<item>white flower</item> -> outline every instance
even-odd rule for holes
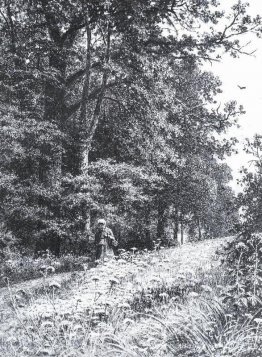
[[[46,270],[48,271],[46,272],[54,273],[55,272],[55,268],[52,266],[48,266]]]
[[[160,297],[164,299],[168,299],[169,297],[169,295],[167,293],[163,292],[164,293],[160,293],[159,296]]]
[[[55,282],[50,282],[49,287],[52,288],[61,289],[61,285],[57,282],[53,281]]]

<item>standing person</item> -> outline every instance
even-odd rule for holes
[[[112,230],[107,227],[106,226],[106,221],[103,219],[99,219],[97,223],[97,229],[95,234],[95,238],[96,260],[99,260],[104,261],[104,258],[108,256],[114,256],[113,246],[115,248],[118,244],[113,234]]]

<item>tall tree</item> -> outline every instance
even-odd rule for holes
[[[199,1],[197,5],[194,0],[182,1],[132,1],[114,0],[85,2],[80,0],[60,1],[5,0],[1,2],[0,14],[1,40],[1,72],[2,86],[1,103],[2,111],[8,111],[2,122],[4,129],[4,141],[11,140],[23,154],[17,156],[17,152],[9,152],[9,159],[3,163],[7,177],[15,178],[7,192],[19,187],[17,195],[22,203],[18,208],[14,195],[12,203],[15,224],[6,206],[7,200],[2,200],[3,221],[8,222],[8,227],[26,240],[36,236],[64,238],[83,234],[88,210],[92,204],[91,184],[86,171],[89,155],[93,161],[97,159],[95,152],[99,128],[105,117],[108,108],[117,107],[117,112],[112,117],[117,123],[127,102],[131,99],[124,112],[130,123],[124,128],[131,139],[137,124],[146,134],[151,122],[151,112],[158,135],[157,146],[148,143],[155,133],[149,130],[144,145],[132,146],[133,152],[144,152],[147,164],[152,151],[156,147],[156,158],[151,158],[151,167],[158,165],[157,176],[162,173],[168,161],[175,165],[182,151],[175,144],[175,128],[172,132],[173,145],[168,145],[169,154],[161,159],[161,151],[165,145],[165,125],[173,125],[180,110],[185,119],[185,126],[191,125],[195,129],[193,117],[198,101],[188,97],[186,92],[168,101],[169,87],[173,89],[172,80],[183,86],[184,73],[181,79],[178,66],[189,66],[201,59],[211,59],[216,49],[223,47],[234,55],[242,52],[242,46],[236,37],[250,30],[260,32],[260,18],[251,19],[246,12],[246,6],[239,3],[232,7],[231,18],[222,31],[217,23],[226,15],[216,9],[216,2]],[[197,114],[199,118],[209,116],[211,127],[212,113],[207,114],[201,103]],[[169,62],[175,79],[161,71],[162,80],[158,72],[162,65],[168,70]],[[153,102],[152,96],[156,93],[158,84],[163,84],[157,106]],[[200,24],[211,27],[209,33],[200,33],[194,29]],[[219,130],[223,130],[226,117],[222,116],[221,121],[214,120]],[[19,129],[19,135],[10,135],[9,127]],[[178,130],[185,132],[179,120]],[[164,200],[167,195],[159,192],[160,197]],[[174,120],[165,121],[165,114]],[[173,65],[177,65],[177,73],[173,72]],[[190,133],[188,142],[194,138]],[[141,143],[144,137],[140,133]],[[210,137],[210,143],[215,141]]]

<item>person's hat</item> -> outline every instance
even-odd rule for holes
[[[103,219],[99,219],[97,222],[97,224],[106,224],[106,221]]]

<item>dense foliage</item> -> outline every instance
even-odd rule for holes
[[[231,279],[231,286],[227,298],[235,303],[236,314],[243,317],[245,314],[255,312],[255,318],[261,318],[262,278],[262,272],[261,268],[262,258],[262,245],[261,222],[262,203],[261,198],[262,187],[261,156],[262,143],[260,135],[255,135],[253,140],[247,140],[245,148],[246,152],[251,155],[250,163],[252,164],[249,169],[243,168],[243,176],[241,182],[243,190],[238,196],[237,203],[241,213],[241,222],[238,228],[238,235],[223,251],[225,258],[225,265]]]
[[[73,250],[76,242],[86,241],[97,216],[106,216],[114,227],[116,235],[123,240],[139,240],[142,245],[156,237],[164,239],[172,236],[177,238],[178,228],[190,227],[191,235],[202,237],[203,233],[217,236],[231,232],[237,217],[232,208],[233,194],[227,185],[230,177],[228,169],[220,160],[231,151],[234,140],[221,140],[218,136],[235,123],[236,116],[243,111],[233,101],[221,109],[216,107],[215,95],[221,91],[218,79],[201,70],[200,61],[221,56],[217,50],[223,49],[236,56],[244,50],[237,36],[250,31],[260,33],[260,17],[252,19],[246,12],[247,6],[239,2],[232,7],[228,20],[215,1],[162,1],[138,0],[134,1],[112,0],[86,2],[82,0],[56,1],[5,0],[1,2],[0,14],[1,42],[1,85],[0,108],[1,134],[0,163],[1,167],[0,190],[1,243],[5,248],[12,245],[39,250],[49,247],[56,255],[62,250]],[[201,33],[197,29],[200,25],[208,30]]]

